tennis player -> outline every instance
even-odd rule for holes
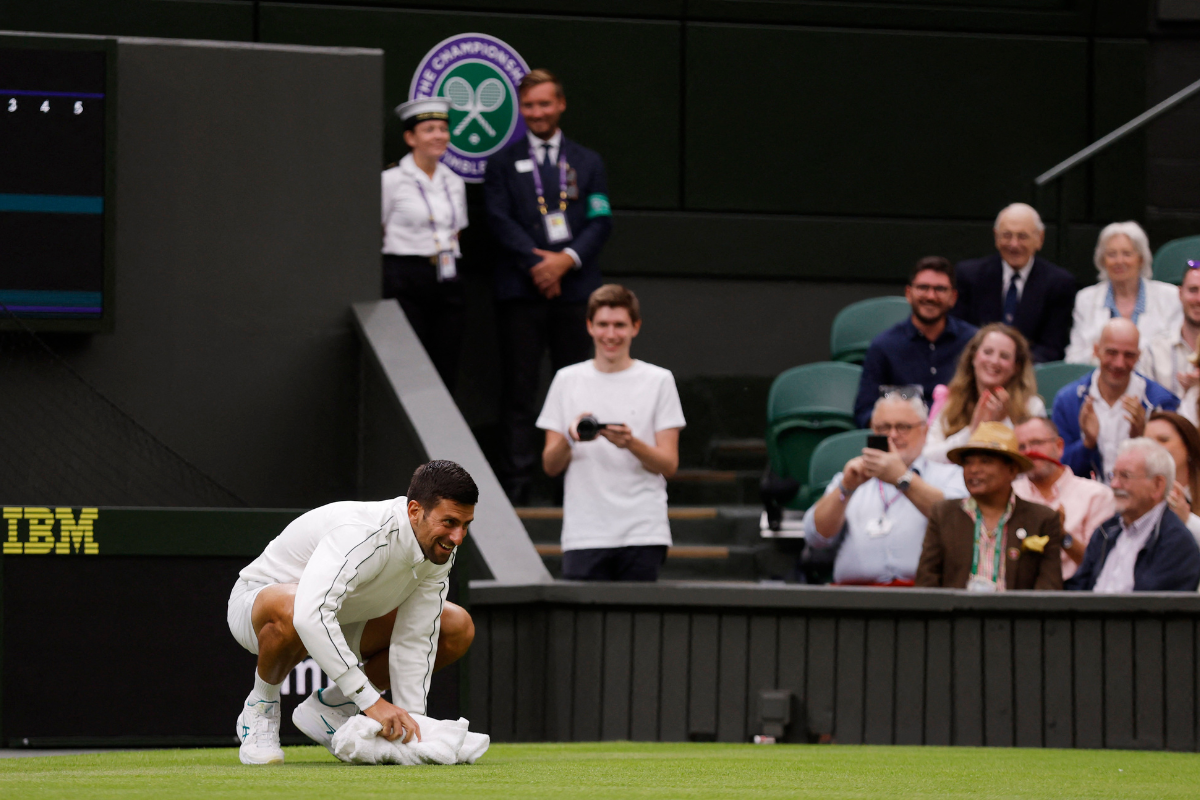
[[[280,746],[280,686],[295,666],[310,655],[334,684],[315,691],[293,712],[293,723],[314,741],[330,748],[334,732],[359,710],[381,724],[386,739],[420,740],[420,731],[409,712],[423,713],[432,672],[462,657],[474,637],[474,626],[466,610],[445,601],[455,550],[466,538],[478,497],[476,483],[462,467],[451,461],[432,461],[416,469],[406,496],[379,502],[337,502],[310,511],[290,523],[240,575],[228,602],[228,623],[237,642],[259,657],[253,686],[236,721],[242,764],[281,764],[285,758]],[[379,694],[390,687],[394,705]]]

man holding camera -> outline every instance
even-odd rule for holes
[[[552,478],[566,471],[562,526],[563,577],[570,580],[655,581],[671,541],[667,510],[666,479],[677,470],[679,432],[686,424],[671,371],[631,358],[630,348],[641,327],[640,307],[634,293],[617,284],[607,284],[592,292],[587,305],[587,330],[595,345],[595,358],[559,369],[551,385],[536,426],[547,431],[542,459],[545,472]]]
[[[852,458],[830,483],[823,497],[807,511],[804,518],[806,543],[814,549],[840,545],[834,565],[834,583],[882,586],[912,586],[922,550],[929,510],[942,499],[966,497],[961,467],[928,461],[921,455],[926,437],[928,411],[913,386],[911,396],[888,394],[876,401],[871,418],[872,436],[860,455]]]

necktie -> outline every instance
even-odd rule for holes
[[[543,153],[540,163],[544,165],[550,163],[550,158],[552,145],[549,143],[545,143],[540,147],[542,147]]]
[[[1018,284],[1020,277],[1015,271],[1009,285],[1004,301],[1004,320],[1006,324],[1012,325],[1018,305]]]

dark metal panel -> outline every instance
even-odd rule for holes
[[[717,704],[719,617],[714,614],[695,614],[692,618],[689,665],[690,671],[688,706],[688,736],[693,739],[710,740],[717,735]]]
[[[632,616],[630,612],[607,612],[605,617],[603,659],[603,694],[601,740],[630,740],[630,698],[632,650]]]
[[[471,612],[475,628],[475,636],[468,654],[469,664],[469,710],[472,729],[490,733],[491,728],[490,701],[490,677],[492,673],[490,665],[490,642],[491,620],[493,609],[483,608],[473,608]]]
[[[834,732],[834,699],[837,682],[835,667],[837,651],[837,618],[826,616],[818,616],[809,618],[807,634],[808,642],[806,693],[809,731],[812,736],[832,736]]]
[[[984,623],[984,654],[983,667],[985,744],[989,746],[1013,746],[1014,722],[1013,695],[1013,656],[1012,621],[1008,618],[987,618]]]
[[[1140,748],[1163,749],[1165,740],[1164,723],[1163,621],[1156,618],[1141,618],[1134,623],[1134,706],[1135,738]]]
[[[953,634],[951,620],[947,618],[932,618],[926,624],[926,661],[924,687],[925,700],[923,744],[950,745],[953,741],[953,709],[954,687],[952,660]]]
[[[660,719],[659,739],[663,741],[687,741],[688,737],[689,642],[690,638],[690,617],[684,613],[665,613],[662,617],[662,642],[661,655],[662,661],[659,715]]]
[[[722,615],[720,621],[720,638],[717,734],[718,741],[731,742],[747,742],[747,702],[748,618],[744,615]]]
[[[514,684],[516,676],[516,641],[514,611],[511,607],[493,612],[491,626],[491,667],[492,671],[491,694],[491,720],[490,735],[497,741],[513,741],[515,728],[514,722],[515,696]],[[524,609],[517,613],[525,613]]]
[[[1133,707],[1134,703],[1134,675],[1132,621],[1128,619],[1110,619],[1104,619],[1104,691],[1105,747],[1127,749],[1136,748]]]
[[[798,701],[805,701],[807,696],[806,677],[807,640],[808,620],[802,616],[786,615],[779,618],[778,627],[778,655],[775,687],[782,689],[790,689]],[[811,715],[806,702],[798,708],[804,710],[804,714],[793,719],[786,737],[789,742],[805,742],[808,738]]]
[[[545,726],[546,704],[546,651],[547,615],[543,607],[519,608],[516,617],[516,651],[515,716],[514,737],[516,741],[544,741],[546,737]]]
[[[923,724],[925,699],[926,649],[926,623],[923,619],[902,618],[896,622],[895,665],[894,744],[918,745],[923,743]],[[946,684],[944,683],[934,690],[946,693]]]
[[[658,741],[658,721],[661,631],[662,615],[656,611],[637,612],[633,616],[633,643],[630,718],[630,739],[637,741]]]
[[[1104,635],[1102,621],[1098,619],[1077,619],[1074,623],[1073,640],[1074,654],[1073,663],[1074,685],[1074,746],[1085,748],[1102,748],[1105,742],[1104,685]]]
[[[867,620],[866,647],[863,741],[870,744],[893,744],[894,695],[896,688],[896,621],[888,618]]]
[[[1165,654],[1164,675],[1166,692],[1165,713],[1165,745],[1168,750],[1191,751],[1196,750],[1195,722],[1195,649],[1194,624],[1191,619],[1167,619],[1164,625]]]
[[[602,695],[601,676],[602,654],[604,650],[604,615],[601,611],[581,610],[576,613],[576,631],[575,644],[572,729],[572,741],[599,741]]]
[[[1013,633],[1013,688],[1015,745],[1021,747],[1039,747],[1043,745],[1043,636],[1041,620],[1034,618],[1018,618],[1012,621]]]
[[[1047,618],[1043,623],[1043,659],[1042,674],[1044,681],[1044,745],[1048,747],[1068,748],[1073,746],[1073,685],[1072,626],[1070,620],[1065,618]]]
[[[863,742],[863,707],[865,640],[865,619],[857,617],[840,617],[837,626],[837,653],[836,666],[837,670],[834,731],[836,742],[846,744],[857,744]]]
[[[759,714],[758,702],[759,692],[765,689],[786,688],[792,687],[781,687],[776,683],[777,657],[777,637],[779,620],[776,616],[759,613],[749,618],[748,661],[746,687],[747,735],[752,736],[762,732],[754,727]],[[793,727],[797,726],[794,719]]]
[[[547,649],[547,665],[546,669],[547,687],[546,732],[550,741],[570,741],[572,729],[572,702],[575,677],[574,666],[575,612],[569,609],[556,608],[551,610],[549,623],[550,637]]]
[[[984,744],[983,716],[984,712],[982,678],[983,674],[982,657],[983,653],[982,632],[982,621],[977,617],[964,616],[953,619],[953,714],[952,743],[956,745],[980,746]]]

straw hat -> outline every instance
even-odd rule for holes
[[[946,455],[950,461],[961,466],[966,455],[973,452],[983,452],[1003,455],[1017,464],[1020,472],[1025,472],[1033,467],[1033,462],[1019,451],[1017,439],[1014,431],[1003,423],[990,421],[981,423],[975,430],[967,444],[950,450]]]

